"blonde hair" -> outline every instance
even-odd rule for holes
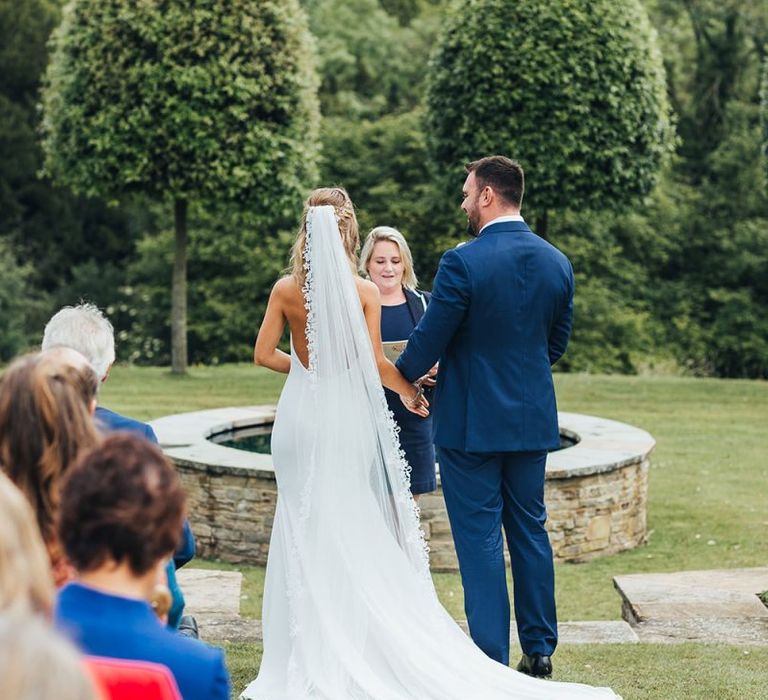
[[[359,246],[359,233],[358,224],[353,204],[346,190],[340,187],[315,189],[306,200],[300,226],[297,237],[292,249],[290,270],[291,274],[301,287],[304,283],[306,274],[304,266],[304,251],[306,240],[306,231],[307,217],[310,207],[328,205],[333,206],[337,217],[339,230],[344,249],[354,271],[357,266],[357,250]]]
[[[74,646],[43,621],[32,617],[11,614],[0,617],[0,697],[16,700],[96,700],[97,694],[84,659]]]
[[[54,597],[54,585],[47,552],[31,507],[26,498],[4,473],[0,472],[0,613],[4,615],[14,612],[25,613],[41,613],[47,616],[51,615]]]
[[[403,284],[407,289],[416,290],[418,282],[414,269],[412,255],[406,240],[400,231],[390,226],[378,226],[370,231],[362,247],[359,270],[362,275],[369,276],[368,269],[376,242],[388,241],[397,245],[403,265]]]

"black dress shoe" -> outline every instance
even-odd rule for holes
[[[190,615],[185,615],[181,617],[177,633],[182,636],[199,639],[198,625],[194,617]]]
[[[534,677],[545,678],[551,677],[552,673],[552,663],[550,657],[544,655],[536,654],[528,655],[524,653],[517,667],[517,671]]]

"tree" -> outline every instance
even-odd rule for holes
[[[41,321],[45,313],[45,297],[33,287],[32,280],[33,270],[29,264],[20,264],[16,253],[7,239],[0,238],[0,269],[4,272],[0,276],[0,362],[8,361],[21,351],[28,349],[39,342],[41,334]]]
[[[768,54],[763,61],[762,72],[761,95],[761,116],[763,139],[762,149],[767,178],[768,176]]]
[[[311,30],[317,39],[319,69],[321,74],[320,98],[323,116],[345,116],[352,119],[369,118],[395,111],[412,108],[422,97],[423,66],[427,59],[433,28],[432,15],[427,22],[418,22],[411,26],[400,26],[397,19],[382,8],[377,0],[305,0]]]
[[[317,104],[311,41],[298,0],[211,0],[126,3],[121,0],[76,0],[65,8],[62,24],[53,36],[53,53],[46,76],[43,129],[47,172],[55,179],[84,194],[114,199],[125,194],[140,193],[164,202],[173,201],[175,237],[172,295],[172,369],[179,374],[187,369],[187,219],[190,202],[229,202],[238,207],[271,212],[277,220],[296,210],[306,184],[314,178],[316,154]]]
[[[459,6],[447,22],[431,64],[428,91],[428,126],[434,158],[456,188],[464,162],[497,152],[517,158],[529,173],[527,205],[539,214],[538,232],[546,237],[546,211],[574,206],[602,209],[620,205],[653,189],[664,157],[672,149],[673,139],[663,66],[649,19],[638,0],[617,3],[607,0],[585,3],[578,0],[471,0]]]

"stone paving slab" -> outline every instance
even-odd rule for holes
[[[669,644],[689,642],[722,643],[740,646],[768,646],[768,620],[741,620],[729,618],[710,618],[688,618],[681,620],[656,620],[638,624],[633,627],[641,643],[660,643]]]
[[[242,575],[238,572],[188,568],[183,568],[176,574],[186,600],[186,612],[195,616],[200,630],[201,637],[207,640],[223,641],[258,642],[262,640],[262,626],[260,620],[239,617]],[[623,621],[589,621],[585,622],[563,622],[559,624],[560,642],[564,644],[607,643],[637,643],[638,638],[629,624]],[[513,623],[511,634],[512,643],[517,644],[516,630]],[[467,631],[466,621],[459,621],[462,630]]]
[[[614,577],[614,584],[622,599],[622,615],[634,628],[640,641],[652,643],[694,641],[768,645],[768,608],[761,603],[756,594],[768,589],[768,566],[758,568],[693,571],[659,574],[637,574]]]
[[[558,623],[559,644],[631,644],[638,643],[639,639],[635,631],[626,621],[620,620],[610,621],[592,621],[562,622]]]
[[[186,600],[185,612],[195,616],[199,625],[201,620],[233,619],[240,617],[240,601],[242,581],[242,574],[238,572],[189,568],[184,567],[177,572],[177,579]]]
[[[587,621],[585,622],[567,622],[558,624],[560,644],[636,644],[639,640],[637,635],[630,625],[623,621]],[[202,634],[207,639],[220,641],[222,640],[246,642],[262,642],[262,626],[260,620],[240,618],[234,619],[209,619],[204,617],[197,620]],[[510,641],[514,645],[519,645],[516,633],[513,628]],[[467,633],[466,621],[459,621],[460,627]]]
[[[768,609],[761,603],[756,594],[768,589],[768,566],[759,568],[703,571],[693,571],[659,574],[637,574],[614,577],[614,584],[625,604],[626,618],[630,622],[638,622],[710,617],[743,619],[754,618],[768,620]]]

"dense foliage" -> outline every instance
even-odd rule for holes
[[[316,121],[313,72],[306,31],[296,2],[251,0],[147,3],[126,3],[119,0],[78,0],[66,6],[63,21],[53,37],[54,51],[43,96],[45,117],[43,125],[47,171],[75,190],[105,198],[135,191],[155,197],[238,201],[269,208],[295,206],[295,192],[303,188],[314,163],[312,132]]]
[[[604,53],[590,54],[600,70],[584,96],[610,103],[612,93],[600,94],[599,87],[621,77],[623,68],[606,70],[619,56],[656,66],[636,88],[619,86],[619,93],[636,103],[590,113],[567,134],[542,121],[527,139],[542,139],[556,160],[576,168],[580,151],[574,140],[606,118],[615,137],[642,108],[661,107],[655,52],[660,48],[678,137],[675,157],[656,173],[647,150],[619,173],[587,163],[575,180],[582,193],[563,202],[549,223],[548,238],[572,258],[577,278],[576,319],[572,344],[559,366],[563,371],[622,372],[665,371],[752,377],[768,377],[768,66],[768,6],[759,0],[644,0],[643,4],[658,35],[657,48],[642,49],[651,33],[634,0],[616,4],[626,17],[640,16],[625,54],[611,42],[628,39],[621,17]],[[233,186],[258,181],[258,192],[212,191],[189,195],[189,355],[194,362],[247,361],[272,280],[284,269],[303,194],[315,184],[347,185],[358,208],[362,234],[377,223],[399,226],[411,243],[421,284],[429,289],[441,252],[463,239],[465,221],[458,208],[463,175],[430,158],[425,79],[431,54],[469,3],[440,0],[301,0],[314,39],[321,109],[319,177],[302,183],[297,170],[279,165]],[[83,198],[38,176],[43,158],[37,141],[39,85],[47,57],[46,38],[59,19],[59,0],[0,1],[0,293],[0,360],[38,341],[45,318],[60,305],[88,298],[108,310],[118,330],[118,356],[137,362],[167,364],[171,357],[168,288],[174,252],[174,223],[168,205],[174,193],[167,187],[151,199],[145,194]],[[550,119],[566,118],[556,94],[557,75],[572,75],[575,50],[597,51],[593,39],[617,21],[616,9],[600,3],[568,3],[548,3],[541,17],[551,17],[490,70],[525,81],[526,90],[540,89],[530,106],[540,111],[544,93],[551,94]],[[532,207],[537,188],[551,185],[549,162],[528,166],[529,195],[523,214],[532,221],[542,213]],[[221,75],[221,67],[195,59],[189,90]],[[532,19],[525,9],[537,3],[505,1],[508,18]],[[314,138],[301,135],[296,143],[309,166],[316,154]],[[231,158],[223,131],[212,153],[217,164]],[[481,143],[459,155],[461,159],[484,155],[492,144]],[[203,107],[198,104],[193,114],[182,104],[173,114],[175,119],[193,119]],[[644,199],[627,199],[648,187],[652,172],[659,182]],[[482,66],[485,37],[473,48]],[[160,3],[120,3],[126,12],[138,5],[150,7]],[[619,156],[641,144],[617,144]],[[607,140],[588,153],[606,153]],[[492,105],[510,95],[487,95]],[[455,136],[454,147],[475,143]],[[638,133],[651,142],[645,123]],[[516,120],[541,112],[515,113]],[[508,155],[526,160],[519,148]],[[620,198],[617,183],[627,184]]]
[[[56,180],[83,194],[108,198],[133,193],[174,202],[176,241],[173,283],[172,339],[174,372],[186,370],[186,281],[187,209],[189,201],[223,202],[273,213],[278,220],[296,207],[306,184],[314,178],[317,107],[310,41],[298,2],[241,0],[225,3],[209,0],[199,2],[127,3],[117,0],[76,0],[65,7],[63,20],[53,37],[54,48],[43,96],[46,169]]]
[[[639,1],[598,0],[587,3],[576,0],[526,0],[514,3],[514,13],[508,0],[471,0],[460,4],[443,29],[433,61],[428,92],[429,132],[435,158],[453,181],[461,177],[463,164],[483,153],[512,153],[531,174],[527,196],[528,208],[541,212],[575,206],[603,210],[650,192],[657,181],[661,165],[673,142],[662,61],[648,17]]]

